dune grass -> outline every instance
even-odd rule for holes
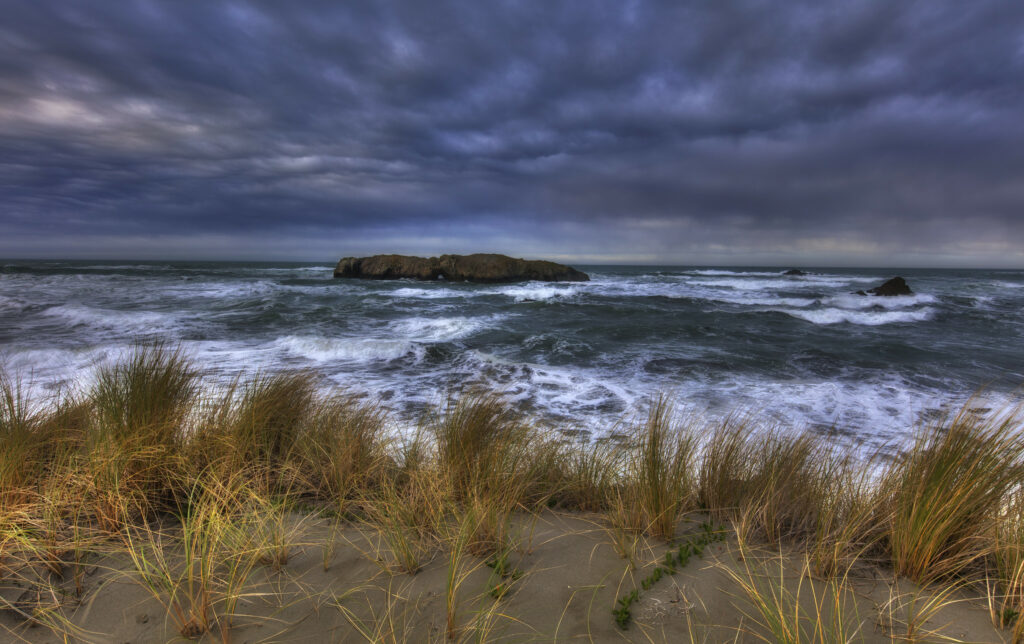
[[[783,557],[766,557],[741,548],[742,565],[738,568],[721,566],[739,590],[740,609],[747,619],[747,624],[740,629],[743,633],[768,644],[799,644],[803,643],[846,644],[862,641],[862,621],[852,597],[853,591],[845,577],[834,577],[825,582],[814,580],[810,558],[804,558],[801,567],[795,570],[787,570]]]
[[[856,457],[818,435],[763,428],[753,416],[737,416],[718,423],[690,417],[681,422],[667,397],[658,397],[622,442],[576,443],[528,421],[497,393],[473,391],[455,395],[423,418],[418,434],[399,441],[384,408],[374,401],[326,393],[314,374],[299,372],[262,373],[215,393],[181,350],[159,344],[139,346],[121,361],[100,368],[90,390],[33,401],[17,378],[0,373],[0,579],[26,580],[36,568],[37,608],[18,610],[67,635],[58,588],[67,583],[83,594],[85,563],[102,552],[121,552],[132,562],[127,575],[164,605],[180,636],[194,638],[215,633],[227,640],[240,602],[255,594],[254,577],[286,573],[292,557],[303,550],[300,533],[315,517],[328,516],[376,535],[382,568],[411,577],[432,561],[447,561],[445,637],[486,639],[501,611],[492,607],[468,621],[461,608],[470,573],[520,547],[513,519],[549,508],[593,515],[618,553],[636,567],[642,543],[671,543],[689,516],[707,516],[728,526],[740,549],[759,544],[796,549],[803,561],[796,592],[753,567],[734,570],[732,579],[750,610],[748,620],[785,641],[845,641],[856,639],[841,614],[845,580],[857,564],[881,567],[915,582],[958,588],[986,578],[993,621],[1018,642],[1024,635],[1024,426],[1015,410],[981,416],[969,409],[918,431],[917,439],[893,459]],[[503,602],[510,582],[503,577],[490,585]],[[795,612],[810,601],[818,614]]]
[[[30,407],[30,403],[20,382],[12,379],[5,373],[0,370],[0,444],[4,445],[0,453],[0,508],[13,507],[27,500],[27,486],[35,471],[39,466],[37,456],[41,444],[45,444],[47,440],[45,436],[40,435],[37,416]]]
[[[1001,524],[1016,520],[1016,516],[1003,514],[1011,495],[1024,479],[1024,436],[1020,431],[1019,415],[1011,410],[993,418],[980,418],[966,408],[950,420],[923,429],[912,449],[890,467],[878,492],[878,505],[887,509],[889,514],[885,542],[897,573],[919,582],[927,582],[959,573],[989,556],[999,537]]]
[[[636,446],[631,452],[626,478],[634,489],[631,496],[642,513],[646,528],[655,536],[670,540],[674,537],[677,525],[682,512],[691,506],[694,493],[694,486],[691,479],[696,441],[689,430],[672,424],[672,408],[665,396],[660,396],[652,403],[646,422],[636,430]]]

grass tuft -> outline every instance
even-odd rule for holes
[[[1024,480],[1024,441],[1017,413],[1007,412],[993,418],[980,418],[966,407],[948,422],[933,425],[920,434],[914,447],[887,470],[880,490],[878,504],[889,509],[887,543],[896,572],[920,583],[925,583],[961,572],[987,556],[998,537],[999,518],[1009,494]]]
[[[674,537],[678,521],[683,511],[692,505],[694,490],[692,479],[693,464],[696,442],[691,433],[682,427],[671,423],[672,409],[665,396],[660,396],[652,403],[646,422],[637,429],[637,444],[631,455],[628,475],[635,485],[633,497],[644,517],[646,528],[655,536],[668,540]]]

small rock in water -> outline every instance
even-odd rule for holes
[[[808,274],[801,270],[797,269],[791,269],[784,272],[783,275],[788,276],[804,276]]]
[[[889,296],[912,295],[913,292],[902,277],[897,276],[885,282],[881,285],[875,288],[869,289],[866,292],[862,290],[854,292],[855,294],[864,296],[868,295],[883,296]]]

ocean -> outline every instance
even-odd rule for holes
[[[124,355],[135,342],[157,339],[183,347],[215,387],[240,376],[285,369],[309,369],[321,374],[324,389],[365,395],[382,402],[398,422],[413,426],[427,408],[460,389],[482,386],[504,393],[522,412],[574,435],[601,439],[641,413],[653,395],[668,394],[679,413],[715,418],[744,413],[767,426],[837,433],[861,444],[883,444],[906,437],[917,425],[958,407],[982,391],[970,404],[981,411],[1017,401],[1024,378],[1024,271],[848,269],[805,268],[807,276],[787,276],[778,268],[623,266],[577,266],[591,275],[592,282],[494,285],[332,279],[333,264],[153,262],[5,261],[0,262],[0,363],[40,398],[66,387],[87,387],[97,367]],[[916,294],[889,298],[853,295],[899,273]]]

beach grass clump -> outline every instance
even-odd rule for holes
[[[359,490],[375,487],[391,462],[388,454],[387,415],[380,405],[364,402],[352,396],[339,396],[316,401],[311,407],[308,419],[304,421],[305,428],[298,442],[300,467],[307,473],[307,479],[317,495],[335,501],[343,510],[347,501],[356,497]]]
[[[725,419],[707,430],[701,444],[697,467],[697,491],[699,507],[722,520],[734,518],[740,515],[742,506],[757,492],[753,474],[756,463],[756,445],[752,439],[756,426],[748,416],[734,416]]]
[[[791,433],[775,428],[760,429],[742,417],[727,420],[713,428],[701,445],[698,470],[698,494],[700,508],[723,520],[730,520],[742,533],[743,540],[756,539],[776,543],[785,540],[811,544],[818,552],[818,570],[834,569],[837,561],[864,539],[865,487],[857,484],[859,473],[865,471],[850,453],[834,448],[821,437],[810,433]],[[836,550],[836,542],[845,544]]]
[[[1024,479],[1024,436],[1020,429],[1019,414],[1013,411],[982,418],[966,407],[950,420],[925,428],[918,437],[915,445],[886,472],[879,491],[879,502],[889,509],[886,542],[896,572],[920,583],[959,573],[988,556],[998,537],[1000,518],[1010,494]]]
[[[27,501],[30,495],[30,488],[38,469],[38,453],[47,442],[47,437],[39,434],[38,414],[34,413],[27,395],[20,381],[12,380],[5,372],[0,371],[0,454],[0,509],[16,506]]]
[[[41,473],[47,473],[58,465],[68,465],[68,460],[82,453],[87,434],[93,422],[93,405],[88,396],[75,392],[64,390],[56,395],[50,405],[42,409],[38,416],[38,427]]]
[[[562,509],[589,512],[600,512],[608,510],[615,490],[620,484],[624,468],[624,458],[626,451],[620,445],[607,441],[593,443],[569,442],[560,444],[556,453],[557,459],[551,465],[547,481],[550,492],[549,504]]]
[[[152,596],[164,605],[182,638],[196,639],[218,626],[225,642],[240,600],[244,595],[254,569],[266,556],[282,547],[264,527],[277,516],[260,503],[253,504],[246,477],[243,473],[225,481],[218,476],[201,475],[189,490],[186,504],[177,511],[178,522],[138,522],[127,527],[121,534],[123,548],[131,563],[131,574]]]
[[[171,348],[163,344],[142,344],[135,346],[126,359],[100,368],[91,392],[91,398],[96,417],[92,431],[96,439],[128,444],[141,449],[152,446],[170,449],[180,440],[182,427],[192,410],[199,392],[198,372],[180,348]]]
[[[258,463],[270,468],[280,465],[294,455],[301,435],[314,409],[316,401],[316,385],[314,376],[306,372],[281,372],[272,374],[260,374],[245,382],[241,387],[240,398],[231,411],[227,429],[232,453],[237,461],[246,464]]]
[[[756,451],[756,466],[753,479],[756,491],[750,502],[754,510],[756,528],[769,542],[778,542],[784,539],[799,541],[816,534],[832,500],[837,498],[846,480],[844,474],[848,457],[828,446],[818,436],[811,434],[786,434],[778,432],[768,432],[760,439]]]
[[[195,408],[200,388],[197,370],[181,350],[162,344],[142,344],[135,346],[125,359],[99,368],[89,396],[93,417],[88,430],[85,447],[90,478],[97,498],[98,510],[113,527],[123,522],[123,513],[172,503],[170,497],[178,492],[176,485],[187,423]]]
[[[551,492],[540,483],[551,478],[551,469],[556,461],[557,445],[544,437],[521,418],[504,398],[497,394],[470,392],[450,399],[434,422],[432,431],[436,444],[435,470],[442,473],[449,485],[452,499],[473,516],[472,529],[464,547],[474,555],[482,557],[506,547],[511,515],[527,503],[534,507],[543,506]]]
[[[812,572],[818,576],[828,578],[842,577],[847,574],[853,565],[867,555],[875,554],[882,539],[880,527],[885,523],[884,509],[879,508],[875,502],[875,489],[871,470],[861,464],[853,456],[845,455],[835,464],[836,468],[820,492],[813,534],[805,541]]]
[[[377,529],[391,553],[393,565],[405,573],[412,574],[418,572],[435,547],[440,544],[444,530],[444,522],[451,513],[452,494],[448,483],[440,473],[426,469],[415,468],[396,474],[375,487],[362,498],[360,504],[369,523]]]
[[[1011,492],[1008,502],[1004,505],[996,530],[995,539],[989,557],[989,599],[991,615],[994,623],[999,627],[1012,629],[1014,642],[1024,641],[1024,487],[1018,487]]]
[[[466,499],[473,493],[498,491],[511,481],[528,471],[532,459],[528,447],[532,436],[529,427],[500,395],[488,392],[469,392],[449,399],[432,426],[437,446],[437,466],[446,473],[456,493]]]
[[[844,644],[863,641],[862,620],[857,611],[854,592],[846,576],[834,577],[823,583],[814,579],[810,560],[805,558],[796,572],[787,569],[781,556],[772,563],[759,561],[759,556],[740,547],[740,566],[718,565],[739,589],[740,612],[745,618],[745,624],[741,621],[740,631],[754,639],[771,644],[801,644],[807,642]]]
[[[693,505],[695,484],[692,477],[696,440],[688,429],[672,422],[672,407],[663,395],[653,401],[645,422],[636,429],[636,444],[628,459],[628,476],[634,489],[626,496],[636,502],[644,517],[645,527],[655,536],[668,540],[674,537],[678,521],[683,511]]]

